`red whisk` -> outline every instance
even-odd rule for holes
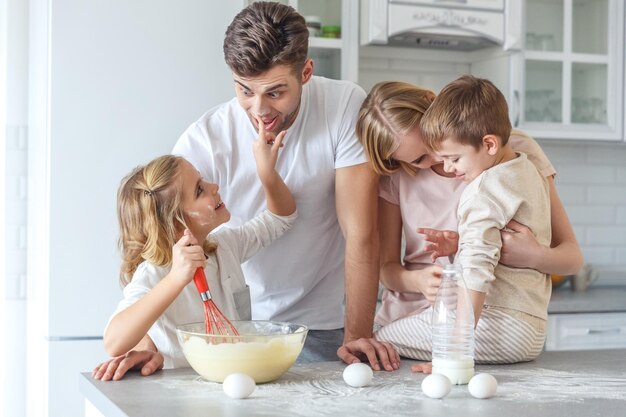
[[[236,329],[224,314],[219,309],[213,300],[209,291],[207,280],[203,268],[197,268],[197,269],[194,275],[194,282],[198,291],[200,294],[204,304],[206,332],[208,334],[239,335]]]

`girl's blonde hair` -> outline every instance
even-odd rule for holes
[[[375,85],[366,98],[361,107],[356,126],[356,133],[362,144],[373,168],[380,175],[390,175],[402,168],[413,175],[416,171],[416,167],[406,162],[394,160],[391,155],[399,146],[397,137],[409,132],[418,126],[423,115],[435,98],[435,93],[408,83],[396,81],[385,81]]]
[[[181,192],[179,174],[183,157],[166,155],[157,158],[145,165],[136,168],[122,180],[118,193],[118,220],[120,229],[119,246],[122,258],[120,273],[120,281],[123,287],[130,282],[134,273],[141,262],[148,261],[157,266],[169,266],[172,261],[172,249],[182,231],[187,228],[181,204]],[[203,247],[207,255],[215,250],[216,245],[204,240]]]

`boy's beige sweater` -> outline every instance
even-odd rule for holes
[[[517,158],[495,166],[485,171],[467,186],[461,197],[458,208],[460,241],[457,259],[463,269],[463,275],[467,286],[471,289],[487,293],[485,305],[500,307],[520,311],[547,320],[547,307],[551,293],[551,283],[547,275],[533,269],[511,268],[498,263],[502,244],[500,232],[510,220],[514,220],[530,228],[541,245],[549,246],[551,239],[550,206],[549,187],[547,181],[523,153],[519,153]]]

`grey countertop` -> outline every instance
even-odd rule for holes
[[[568,286],[554,290],[549,305],[548,310],[549,314],[582,313],[626,312],[626,286],[615,286],[611,287],[593,286],[584,291],[574,291]]]
[[[140,417],[273,416],[356,416],[452,416],[461,414],[465,417],[553,416],[581,417],[596,416],[623,416],[626,408],[626,350],[608,350],[577,352],[545,352],[534,362],[511,365],[477,366],[476,371],[492,373],[499,382],[497,396],[487,400],[474,399],[469,394],[466,386],[455,386],[450,394],[441,401],[424,397],[419,386],[425,375],[410,373],[411,361],[403,360],[401,370],[394,372],[376,372],[370,387],[352,388],[343,383],[342,374],[345,365],[339,362],[325,362],[295,366],[276,382],[260,385],[249,398],[242,400],[229,399],[223,392],[220,384],[205,381],[189,368],[161,371],[147,378],[133,372],[121,381],[103,382],[92,379],[89,373],[80,374],[80,391],[104,416],[119,417]]]

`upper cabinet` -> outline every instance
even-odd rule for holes
[[[538,138],[558,138],[596,140],[622,140],[624,109],[623,83],[624,77],[624,0],[526,0],[525,5],[525,46],[520,53],[511,55],[512,89],[509,99],[513,124]]]
[[[280,0],[279,3],[288,4],[306,18],[310,33],[309,44],[309,55],[314,61],[314,73],[328,78],[349,80],[354,82],[358,81],[358,15],[358,1],[354,0]]]
[[[358,77],[358,2],[353,0],[289,0],[289,4],[305,17],[307,24],[311,25],[311,20],[318,18],[321,28],[318,36],[314,36],[314,28],[309,39],[309,54],[314,61],[316,74],[330,78],[349,80],[357,83]]]

